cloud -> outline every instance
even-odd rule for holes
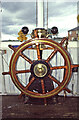
[[[50,19],[48,20],[53,22],[49,22],[49,27],[51,28],[53,26],[57,26],[59,29],[59,36],[67,36],[68,34],[68,30],[69,30],[76,27],[77,25],[76,14],[74,14],[66,16],[62,17],[64,16],[60,17],[55,17],[51,18],[53,17],[48,18]],[[74,20],[74,25],[73,23]]]
[[[62,3],[58,2],[60,3],[53,2],[49,2],[48,4],[49,8],[49,12],[48,10],[49,17],[52,16],[52,17],[56,16],[56,17],[60,16],[64,16],[63,17],[68,15],[71,14],[72,14],[76,11],[77,13],[77,3],[75,2],[60,2]]]
[[[35,0],[2,0],[2,2],[35,2]],[[41,1],[43,0],[39,0]]]
[[[2,0],[2,2],[35,2],[37,0]],[[48,2],[61,2],[59,3],[64,2],[78,2],[79,0],[61,0],[63,1],[59,0],[48,0]],[[44,0],[45,3],[47,0]],[[41,1],[43,0],[39,0]]]
[[[26,21],[26,23],[35,24],[35,3],[33,2],[34,3],[28,2],[22,2],[24,3],[20,2],[10,2],[6,3],[3,3],[2,5],[4,14],[3,12],[3,16],[7,18],[7,19],[11,19],[9,18],[13,19],[10,21],[13,21],[15,24],[15,21],[17,25],[19,22],[21,24],[22,23],[23,25],[22,20],[25,24]],[[4,18],[3,20],[5,20]]]
[[[1,39],[4,40],[9,40],[7,39],[13,40],[17,40],[18,35],[19,37],[18,33],[20,30],[24,25],[18,25],[20,26],[16,25],[13,25],[15,26],[11,25],[9,26],[4,27],[2,32]],[[33,25],[29,24],[28,23],[29,28],[28,26],[29,30],[29,32],[30,34],[35,27]]]
[[[2,4],[2,33],[5,34],[12,35],[10,34],[14,35],[13,34],[17,35],[20,29],[24,26],[30,27],[28,28],[30,29],[34,29],[35,27],[35,21],[36,23],[35,18],[35,3],[27,2],[29,3],[25,2],[26,3],[22,2],[24,3],[18,2],[11,2],[5,3],[7,2],[3,3]],[[32,11],[29,9],[32,8]]]
[[[16,34],[12,35],[3,33],[1,35],[1,39],[4,40],[16,40],[18,38],[14,35]]]
[[[29,29],[31,33],[32,29],[35,29],[36,25],[36,6],[35,2],[30,2],[31,1],[27,2],[2,2],[2,33],[5,35],[9,36],[13,35],[17,36],[18,33],[20,29],[24,26],[30,27],[29,28]],[[74,28],[72,27],[76,27],[77,21],[76,23],[77,9],[77,3],[75,2],[49,2],[48,5],[48,12],[49,20],[47,21],[49,21],[48,25],[49,23],[49,28],[54,27],[52,26],[57,26],[59,29],[59,31],[60,35],[58,36],[62,36],[67,35],[67,32],[68,30]],[[45,7],[45,15],[46,15],[46,5]],[[45,17],[47,16],[45,16],[43,16]],[[6,40],[6,37],[5,38]]]
[[[49,14],[48,12],[49,16],[48,22],[49,24],[50,29],[52,26],[57,26],[59,29],[59,36],[67,36],[68,34],[68,30],[73,28],[77,26],[77,3],[73,2],[75,3],[71,2],[73,3],[67,2],[65,3],[56,3],[58,4],[54,3],[49,3],[50,9],[49,10]]]

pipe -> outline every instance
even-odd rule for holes
[[[38,12],[37,4],[37,0],[36,1],[36,28],[37,26],[37,10]]]
[[[47,30],[48,28],[48,0],[47,1]]]
[[[44,27],[44,23],[43,12],[44,8],[43,10],[44,5],[43,7],[44,2],[39,0],[38,0],[37,4],[38,2],[38,23],[37,27],[39,28],[43,28]]]

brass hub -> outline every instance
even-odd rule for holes
[[[34,74],[38,77],[44,77],[47,73],[47,66],[45,64],[39,63],[35,65],[34,68]]]
[[[30,71],[31,69],[31,74],[35,76],[37,78],[42,78],[49,75],[47,74],[50,74],[51,70],[50,71],[50,66],[45,60],[42,60],[38,61],[34,61],[34,62],[31,66]]]

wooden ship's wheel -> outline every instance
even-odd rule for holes
[[[70,80],[72,72],[72,68],[77,67],[79,67],[79,65],[72,65],[70,56],[64,45],[65,42],[68,42],[67,38],[63,38],[61,42],[59,43],[51,39],[46,38],[46,31],[43,30],[45,29],[41,29],[41,37],[39,37],[39,29],[35,29],[32,35],[32,39],[29,40],[23,43],[17,48],[15,48],[10,45],[9,46],[14,52],[11,58],[9,68],[9,72],[3,72],[3,75],[9,74],[11,77],[13,82],[16,86],[21,92],[21,93],[34,98],[43,98],[44,100],[45,105],[46,103],[46,98],[57,95],[57,94],[63,90],[64,90],[70,93],[71,92],[67,87],[68,84]],[[21,57],[27,61],[30,65],[31,66],[30,69],[26,68],[25,70],[17,70],[16,66],[19,57]],[[50,62],[53,58],[58,51],[62,57],[64,61],[64,65],[62,66],[53,66],[53,62],[52,65]],[[29,79],[29,83],[25,86],[24,87],[20,80],[19,79],[17,75],[22,73],[31,73],[31,75]],[[24,54],[24,51],[27,49],[33,49],[37,51],[37,60],[32,60]],[[52,73],[53,70],[57,70],[59,69],[63,69],[64,71],[63,80],[61,82],[57,80],[58,79],[54,77]],[[42,59],[42,52],[40,52],[47,49],[47,50],[50,49],[52,50],[52,53],[46,58],[48,59]],[[54,86],[53,82],[57,84],[57,87],[54,87]],[[45,47],[40,47],[40,45],[45,45]],[[32,46],[34,45],[35,47]]]

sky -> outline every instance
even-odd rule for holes
[[[1,2],[1,13],[0,11],[1,17],[0,19],[1,23],[1,39],[4,40],[17,40],[18,34],[18,33],[21,29],[22,27],[27,26],[29,29],[29,33],[31,33],[36,27],[36,3],[33,1],[27,2],[29,1],[25,2],[20,1],[22,2],[14,1],[15,2],[9,1],[5,2],[5,0],[2,1],[4,2]],[[77,12],[78,12],[77,8],[77,4],[76,0],[74,3],[74,1],[68,2],[69,1],[59,2],[49,1],[48,4],[48,28],[52,28],[53,26],[57,26],[59,31],[59,32],[58,36],[61,37],[66,37],[68,34],[68,30],[69,30],[76,27],[77,25]],[[46,2],[44,2],[44,19],[46,25]]]

